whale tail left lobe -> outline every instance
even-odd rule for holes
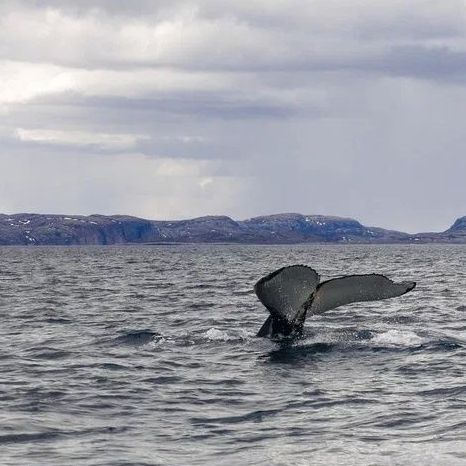
[[[303,265],[292,265],[294,266],[284,267],[260,279],[253,288],[259,299],[269,311],[270,315],[262,326],[257,335],[260,337],[274,337],[279,335],[286,336],[301,333],[306,315],[306,303],[309,301],[319,282],[319,276],[317,272],[311,268]]]

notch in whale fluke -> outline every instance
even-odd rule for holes
[[[312,268],[302,265],[294,265],[281,268],[262,278],[255,284],[254,290],[259,299],[269,311],[270,315],[260,329],[257,336],[262,337],[292,336],[301,334],[305,319],[307,314],[321,314],[331,309],[354,302],[371,301],[386,299],[403,295],[415,288],[416,282],[406,282],[396,283],[383,275],[377,274],[355,275],[344,276],[319,283],[320,279],[319,274]]]

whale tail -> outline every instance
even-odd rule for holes
[[[381,274],[351,275],[329,280],[319,283],[320,278],[317,272],[311,268],[303,265],[295,265],[284,267],[260,279],[253,288],[259,299],[269,311],[270,315],[259,330],[257,337],[293,336],[302,333],[304,323],[307,312],[313,315],[320,314],[343,305],[356,302],[382,300],[403,295],[415,288],[416,282],[406,282],[396,283]]]

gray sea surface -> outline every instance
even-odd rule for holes
[[[201,245],[156,246],[111,247],[0,247],[0,465],[14,465],[362,465],[465,465],[466,461],[466,246],[373,246],[311,245],[281,246]],[[350,273],[383,273],[395,280],[416,280],[418,288],[402,297],[384,301],[348,305],[307,320],[304,338],[293,342],[275,342],[254,336],[268,314],[251,290],[256,280],[279,267],[297,263],[313,266],[324,279]]]

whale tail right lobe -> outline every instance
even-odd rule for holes
[[[405,282],[395,283],[386,276],[379,274],[367,274],[363,275],[350,275],[328,280],[319,284],[307,309],[310,315],[321,314],[329,310],[334,309],[340,306],[357,302],[376,301],[400,296],[407,293],[415,288],[417,282]]]

